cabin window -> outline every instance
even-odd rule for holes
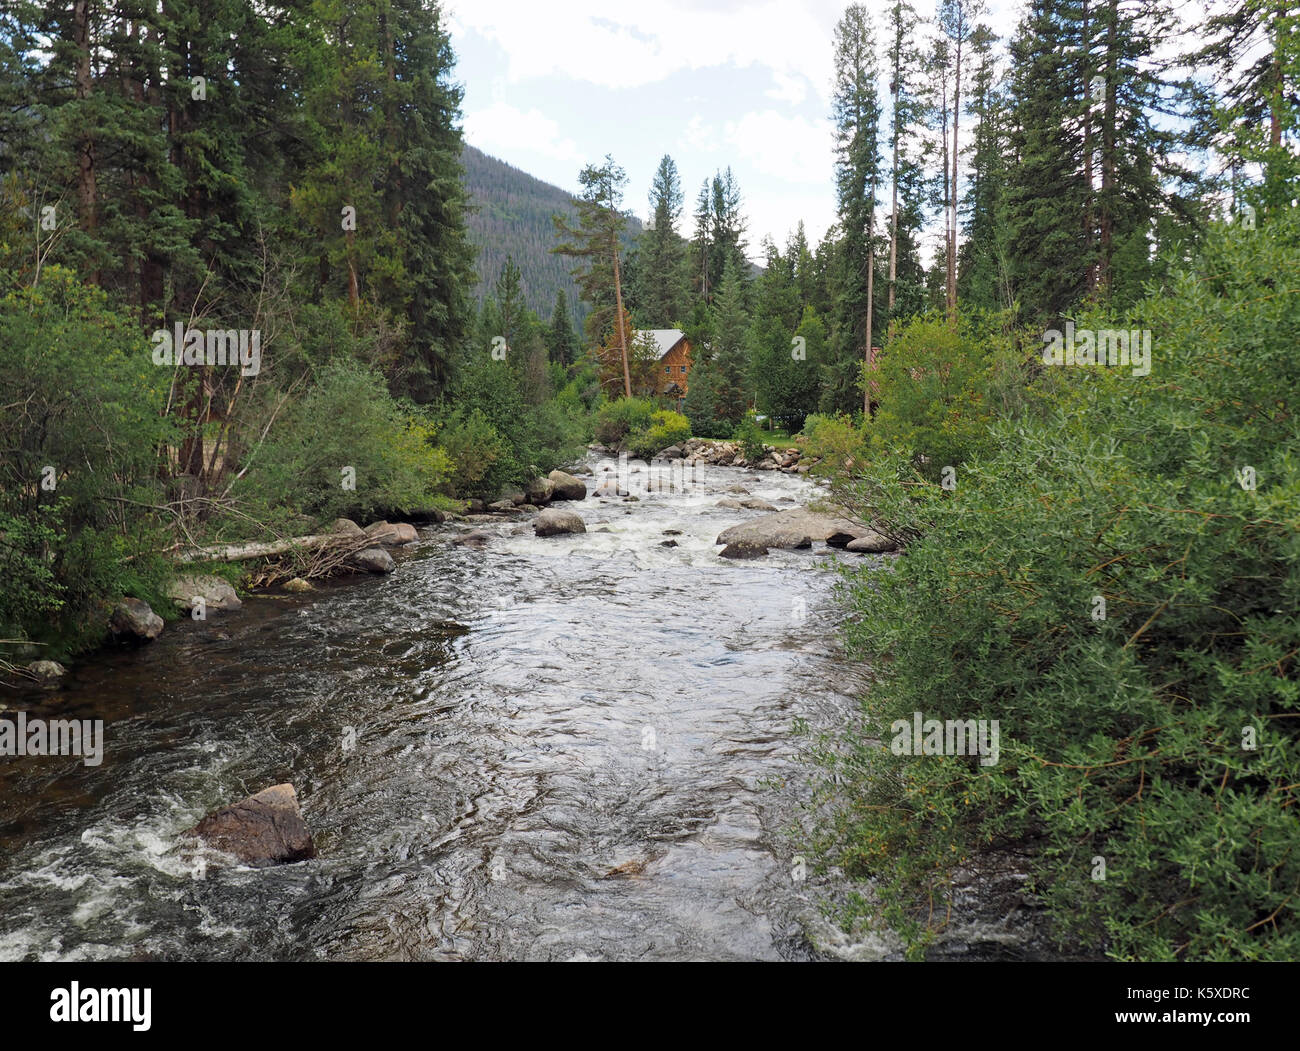
[[[665,366],[665,373],[667,374],[671,374],[671,366]]]
[[[679,366],[681,374],[685,374],[687,371],[687,366],[683,365],[682,365],[680,366]]]

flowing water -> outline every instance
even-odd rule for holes
[[[838,652],[831,553],[822,546],[739,563],[720,559],[713,540],[724,527],[759,513],[715,507],[736,485],[783,508],[810,500],[819,490],[800,477],[709,467],[684,491],[570,505],[586,518],[587,534],[539,539],[517,520],[476,524],[494,535],[482,551],[449,542],[469,527],[455,522],[422,530],[420,543],[398,553],[393,575],[331,584],[310,595],[254,595],[240,611],[171,624],[153,645],[92,658],[58,693],[0,698],[11,709],[34,715],[105,719],[104,762],[29,757],[0,760],[0,959],[795,959],[815,956],[837,936],[819,914],[813,880],[800,880],[793,827],[811,776],[794,723],[825,729],[841,723],[862,683]],[[205,813],[274,783],[294,783],[320,856],[308,862],[254,870],[203,856],[180,833]]]

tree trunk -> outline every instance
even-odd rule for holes
[[[77,182],[81,229],[92,237],[97,229],[97,200],[96,147],[91,123],[87,120],[83,124],[83,133],[77,142]],[[73,42],[77,55],[75,75],[75,96],[81,103],[89,98],[93,90],[89,0],[73,0]],[[101,273],[97,269],[86,276],[89,284],[100,285]]]
[[[1113,198],[1117,166],[1116,101],[1117,84],[1116,37],[1119,14],[1117,0],[1110,0],[1108,13],[1106,37],[1106,65],[1105,102],[1102,132],[1102,175],[1100,213],[1100,248],[1098,264],[1099,268],[1097,287],[1101,296],[1109,293],[1111,279],[1111,261],[1113,249],[1114,205]]]
[[[626,330],[623,323],[623,311],[620,274],[619,270],[617,238],[616,234],[611,234],[614,282],[616,298],[616,325],[619,336],[626,397],[631,398],[632,394],[630,376],[629,356],[626,338]]]
[[[1098,266],[1094,254],[1095,225],[1094,156],[1092,125],[1092,109],[1093,103],[1090,73],[1091,68],[1090,25],[1088,0],[1082,0],[1082,34],[1084,55],[1083,76],[1086,86],[1086,100],[1083,125],[1083,144],[1086,192],[1085,220],[1086,234],[1085,240],[1088,263],[1088,291],[1095,292],[1099,280]]]
[[[874,251],[869,249],[868,256],[867,291],[866,336],[864,382],[864,423],[870,419],[871,407],[871,383],[870,374],[873,357],[872,351],[873,341],[872,335],[873,323],[873,289],[874,267]]]
[[[957,305],[957,207],[959,152],[958,137],[959,127],[962,43],[959,29],[956,44],[956,57],[954,82],[953,132],[951,163],[951,187],[949,195],[949,247],[947,263],[947,310],[950,323],[955,324]]]
[[[897,185],[899,162],[899,143],[900,137],[898,111],[898,105],[901,86],[901,44],[896,39],[894,58],[894,77],[892,86],[893,122],[891,195],[891,226],[889,263],[888,312],[892,321],[895,302],[895,295],[897,260],[898,224],[898,189]]]

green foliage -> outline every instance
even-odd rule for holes
[[[57,642],[61,650],[84,635],[101,633],[100,604],[131,589],[125,564],[131,559],[146,560],[159,531],[149,509],[162,501],[155,475],[155,449],[174,435],[162,412],[167,375],[150,360],[149,347],[132,321],[109,307],[104,293],[81,285],[69,270],[51,265],[37,288],[15,288],[0,300],[0,496],[0,638],[26,637]]]
[[[739,267],[730,261],[724,272],[724,279],[713,308],[712,344],[696,347],[696,360],[692,369],[684,409],[694,433],[704,437],[726,438],[744,416],[750,404],[748,375],[749,369],[748,335],[749,316],[745,306],[745,291]]]
[[[663,450],[686,440],[691,434],[689,421],[685,416],[670,410],[661,410],[653,412],[651,426],[644,430],[639,430],[629,434],[625,442],[626,448],[632,456],[648,460]]]
[[[742,453],[747,462],[752,464],[763,457],[765,450],[765,441],[766,435],[758,427],[752,418],[746,417],[736,427],[731,436],[732,440],[740,443]]]
[[[437,506],[437,495],[451,474],[451,463],[445,451],[434,444],[434,427],[426,417],[392,400],[380,375],[350,361],[323,368],[314,387],[292,407],[252,459],[248,472],[236,485],[236,493],[257,507],[279,505],[326,520],[341,516],[366,520],[388,513],[399,514]],[[354,474],[355,488],[345,486]]]
[[[656,410],[653,400],[641,398],[621,398],[601,404],[597,417],[595,432],[597,441],[611,448],[618,448],[629,434],[648,431],[652,424]]]
[[[991,417],[984,390],[991,379],[992,338],[975,319],[979,316],[966,312],[956,328],[936,314],[907,323],[883,349],[869,378],[874,381],[873,400],[878,407],[869,426],[873,449],[905,451],[924,465],[923,476],[936,481],[943,466],[956,466],[981,450]]]
[[[519,480],[521,470],[513,456],[509,444],[479,409],[457,412],[439,433],[439,443],[447,455],[452,466],[447,488],[451,496],[462,498],[498,494],[504,486]]]
[[[802,433],[803,454],[807,459],[820,458],[820,462],[813,467],[813,473],[839,477],[861,472],[868,460],[867,437],[846,414],[832,416],[813,414],[807,417]]]
[[[1252,233],[1218,229],[1198,266],[1175,277],[1168,295],[1147,299],[1132,318],[1088,317],[1079,324],[1152,329],[1152,375],[1101,366],[1047,370],[1052,392],[1042,412],[991,424],[988,452],[965,462],[950,492],[922,477],[904,454],[883,459],[845,494],[913,541],[890,572],[849,569],[845,584],[851,650],[877,672],[856,728],[825,753],[843,782],[820,846],[850,873],[875,879],[891,921],[909,931],[918,954],[932,932],[925,917],[941,917],[952,871],[992,847],[1031,848],[1032,888],[1046,902],[1062,933],[1124,960],[1291,960],[1300,955],[1300,845],[1294,813],[1300,781],[1300,691],[1295,676],[1300,630],[1300,446],[1294,397],[1300,386],[1300,295],[1278,292],[1278,275],[1300,272],[1300,220],[1294,211]],[[983,766],[974,757],[893,755],[892,723],[919,711],[930,719],[998,719],[1000,761]]]

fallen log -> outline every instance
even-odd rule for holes
[[[250,542],[189,549],[178,554],[177,561],[186,564],[196,562],[234,562],[286,554],[298,550],[309,550],[334,544],[355,544],[358,537],[338,534],[317,534],[269,542]],[[360,537],[364,542],[358,548],[368,546],[371,542],[368,537]]]

